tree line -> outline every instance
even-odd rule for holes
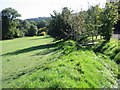
[[[90,7],[87,11],[81,11],[78,13],[72,13],[74,12],[70,9],[66,7],[63,8],[61,12],[54,11],[52,16],[52,14],[51,13],[51,18],[49,21],[45,20],[44,20],[40,22],[30,21],[17,19],[17,17],[18,17],[22,16],[14,9],[10,8],[6,8],[2,10],[2,39],[8,39],[26,36],[43,35],[48,34],[55,38],[56,40],[60,40],[61,39],[66,40],[70,39],[75,40],[81,43],[87,43],[91,40],[94,44],[95,39],[96,41],[99,35],[100,38],[106,39],[104,40],[109,41],[112,35],[114,27],[118,20],[118,5],[115,3],[107,3],[105,7],[106,8],[100,8],[99,5],[94,6]]]
[[[114,27],[118,20],[118,3],[106,3],[106,4],[105,8],[100,8],[99,5],[94,6],[90,7],[87,11],[80,11],[79,13],[73,14],[71,10],[67,8],[68,7],[63,8],[61,13],[59,13],[55,11],[53,15],[51,15],[52,19],[50,22],[49,26],[49,30],[48,33],[53,37],[57,39],[61,39],[65,40],[72,39],[77,41],[81,43],[83,42],[84,43],[86,42],[87,44],[90,40],[90,37],[93,43],[94,43],[95,40],[97,40],[98,36],[103,39],[107,41],[109,41],[113,33]]]
[[[2,15],[2,37],[3,41],[5,39],[9,39],[21,37],[26,36],[32,36],[39,35],[44,31],[45,33],[47,29],[45,28],[47,25],[47,20],[43,20],[38,22],[25,20],[18,19],[19,16],[20,18],[21,14],[18,13],[18,11],[12,8],[6,8],[4,9],[3,9],[1,13]]]

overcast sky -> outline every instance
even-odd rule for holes
[[[32,18],[39,17],[50,16],[51,13],[52,15],[53,10],[59,11],[64,7],[72,8],[70,9],[75,11],[73,12],[77,12],[81,10],[82,9],[84,10],[88,8],[88,3],[89,1],[89,6],[91,5],[100,4],[102,7],[106,1],[107,0],[0,0],[0,11],[2,11],[2,9],[6,8],[11,7],[15,9],[22,15],[21,18],[21,19]]]

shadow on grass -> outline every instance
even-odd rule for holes
[[[32,56],[36,56],[49,54],[53,52],[55,53],[57,53],[55,52],[61,48],[55,48],[53,49],[47,49],[41,52],[37,53],[34,55]]]
[[[4,54],[1,56],[12,55],[16,55],[25,53],[33,51],[43,49],[47,49],[51,48],[55,47],[53,48],[57,47],[57,46],[61,41],[60,42],[56,42],[51,44],[40,45],[27,48],[21,50],[17,50],[17,51]]]

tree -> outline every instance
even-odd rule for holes
[[[68,25],[67,21],[66,22],[65,18],[68,19],[68,16],[72,14],[71,13],[67,8],[66,8],[68,11],[69,12],[67,16],[67,14],[68,13],[64,12],[65,8],[63,8],[62,13],[58,13],[55,11],[54,10],[54,15],[51,15],[52,18],[50,22],[48,28],[49,26],[49,29],[48,34],[49,34],[56,39],[59,39],[57,40],[62,39],[67,39],[68,37],[68,33],[71,29],[70,30],[70,25]]]
[[[32,36],[37,35],[38,31],[37,26],[33,25],[31,25],[29,30],[27,31],[26,36]]]
[[[83,16],[85,20],[84,24],[85,22],[84,27],[85,25],[85,30],[87,33],[85,34],[88,34],[89,38],[91,35],[92,39],[93,44],[94,42],[94,38],[92,37],[96,36],[96,40],[99,33],[99,29],[101,25],[102,24],[100,19],[100,15],[102,11],[101,7],[100,9],[98,5],[95,6],[93,6],[88,9],[86,13],[87,14]]]
[[[118,5],[117,7],[116,3],[107,3],[106,6],[103,11],[101,15],[102,26],[100,28],[100,32],[102,36],[103,36],[105,40],[109,41],[113,33],[114,25],[117,23],[118,19]]]
[[[47,26],[47,21],[45,20],[43,20],[37,23],[38,30],[40,28],[43,28]]]
[[[58,12],[54,11],[54,15],[51,15],[52,18],[49,25],[49,29],[48,34],[49,34],[53,37],[57,39],[63,39],[65,40],[72,39],[76,40],[77,37],[76,37],[79,33],[81,30],[81,19],[80,15],[74,14],[73,15],[71,10],[70,10],[66,7],[64,8],[63,8],[61,13],[56,13]]]
[[[20,14],[14,9],[10,8],[6,8],[2,10],[2,39],[5,39],[12,38],[12,35],[10,34],[13,30],[12,31],[13,26],[15,29],[15,25],[14,20],[18,17],[20,17]]]
[[[35,25],[36,27],[37,24],[38,23],[34,21],[30,21],[31,26],[32,25]]]

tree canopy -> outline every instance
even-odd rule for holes
[[[13,33],[16,27],[15,26],[15,22],[14,21],[16,18],[22,16],[14,9],[10,8],[7,8],[3,9],[1,13],[2,13],[2,39],[5,39],[12,38],[13,35],[10,34],[12,31]]]
[[[55,14],[51,15],[52,18],[49,25],[49,29],[48,34],[49,34],[56,39],[65,39],[63,40],[71,39],[76,40],[80,42],[84,42],[88,41],[90,37],[92,37],[92,41],[94,44],[94,37],[96,37],[96,40],[98,36],[100,36],[104,39],[108,41],[109,41],[113,33],[113,29],[115,24],[117,23],[118,17],[118,5],[117,7],[116,3],[107,3],[105,7],[106,8],[100,8],[99,5],[94,6],[90,7],[87,11],[80,11],[80,13],[72,13],[72,11],[66,7],[63,8],[61,13],[59,13],[55,11],[53,13]]]

